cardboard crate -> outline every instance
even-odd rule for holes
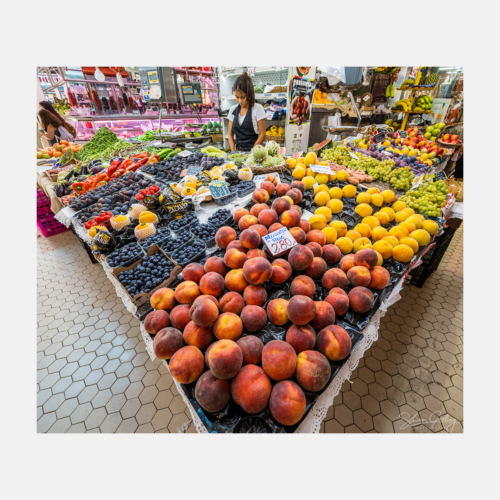
[[[117,281],[124,291],[134,304],[138,307],[149,301],[154,292],[161,288],[169,286],[172,282],[174,282],[178,274],[182,271],[182,267],[175,264],[158,245],[153,245],[148,250],[146,254],[149,257],[159,252],[163,255],[170,261],[174,263],[174,267],[170,277],[150,292],[135,295],[134,297],[130,296],[125,288],[118,279],[118,275],[122,272],[130,270],[136,267],[143,262],[142,257],[131,265],[124,267],[124,266],[113,269],[113,274]]]

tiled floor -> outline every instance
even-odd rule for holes
[[[126,310],[100,265],[92,265],[80,244],[70,231],[50,238],[37,237],[37,428],[38,432],[174,432],[191,417],[170,376],[158,360],[150,362],[140,333],[138,320]],[[422,289],[406,286],[402,292],[403,299],[393,306],[383,320],[378,341],[365,356],[349,382],[345,383],[322,425],[324,432],[462,432],[463,418],[463,266],[463,232],[459,229],[439,268]],[[435,422],[437,412],[448,417],[443,423]],[[412,420],[412,425],[406,425],[402,417]],[[192,423],[186,432],[196,432]]]

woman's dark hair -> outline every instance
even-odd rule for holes
[[[51,125],[57,130],[60,125],[57,121],[53,114],[48,111],[49,110],[41,109],[38,114],[40,118],[42,126],[42,127],[46,132],[48,127],[46,126]]]
[[[39,104],[43,109],[49,112],[54,116],[56,121],[58,124],[58,126],[62,126],[65,122],[65,121],[59,114],[55,109],[52,104],[48,101],[41,101]]]
[[[246,94],[247,99],[250,108],[253,108],[255,104],[255,99],[254,84],[251,78],[248,73],[244,72],[236,80],[233,87],[233,92],[236,90],[240,91]]]

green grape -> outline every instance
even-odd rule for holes
[[[416,212],[430,216],[439,216],[441,213],[440,208],[446,204],[446,195],[448,192],[446,185],[442,180],[434,183],[430,180],[423,183],[416,189],[407,192],[407,193],[399,199],[405,203],[411,208],[415,209]]]

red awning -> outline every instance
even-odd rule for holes
[[[98,67],[105,76],[116,77],[116,71],[112,70],[108,67]],[[96,67],[82,67],[82,70],[84,74],[93,76],[96,70]],[[126,71],[122,71],[120,74],[124,77],[128,77],[129,75]]]

